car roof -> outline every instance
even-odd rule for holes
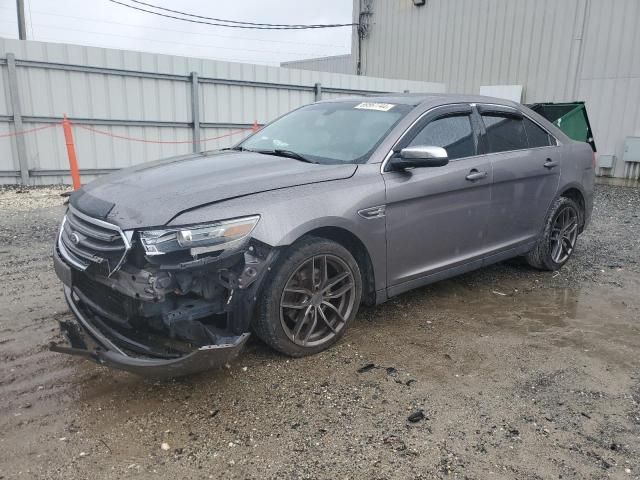
[[[521,112],[525,112],[527,116],[534,119],[538,123],[545,126],[546,129],[563,142],[567,142],[571,140],[557,127],[534,111],[519,103],[504,99],[493,97],[478,95],[427,93],[388,93],[390,94],[378,95],[352,96],[324,100],[316,103],[347,102],[360,102],[383,103],[406,105],[414,107],[422,106],[426,109],[448,104],[457,103],[466,103],[489,104],[499,105],[513,108]]]
[[[333,99],[324,100],[317,103],[326,103],[362,101],[377,103],[386,103],[415,106],[426,104],[432,106],[436,106],[441,104],[460,103],[489,103],[519,108],[520,104],[504,99],[478,95],[448,94],[426,93],[389,93],[391,94],[341,97]]]

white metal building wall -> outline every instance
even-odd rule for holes
[[[425,6],[415,7],[412,0],[354,0],[354,21],[358,20],[358,12],[370,5],[369,34],[362,42],[361,60],[362,74],[389,78],[426,79],[447,84],[449,92],[478,93],[481,85],[519,84],[524,86],[524,103],[542,102],[585,101],[594,132],[599,154],[616,154],[615,176],[622,176],[623,167],[622,156],[625,136],[640,136],[640,41],[640,0],[426,0]],[[353,38],[354,63],[357,59],[358,40]]]
[[[282,62],[279,66],[286,68],[290,68],[306,70],[319,71],[332,73],[355,74],[355,66],[351,54],[344,55],[341,55],[306,59],[286,62]]]
[[[190,151],[194,148],[191,142],[194,121],[192,107],[193,72],[199,73],[196,85],[200,138],[215,137],[252,124],[255,120],[264,123],[292,109],[315,100],[314,84],[321,83],[324,98],[371,92],[413,91],[444,92],[444,84],[365,77],[298,70],[82,46],[0,39],[0,183],[18,183],[20,167],[16,137],[1,136],[15,131],[9,88],[8,54],[15,54],[17,85],[25,130],[57,122],[65,112],[75,123],[74,137],[80,169],[86,172],[125,167],[133,164]],[[69,182],[69,176],[51,173],[69,168],[61,128],[51,128],[24,136],[30,183]],[[101,135],[79,128],[83,124],[117,135],[160,141],[186,141],[181,144],[163,144],[134,142]],[[242,137],[234,136],[205,143],[202,150],[228,146]],[[84,174],[83,181],[93,177]]]
[[[617,157],[614,174],[617,178],[623,176],[625,166],[623,162],[624,138],[628,136],[640,136],[640,0],[591,0],[585,28],[584,50],[577,91],[577,99],[585,99],[600,154],[613,154]]]

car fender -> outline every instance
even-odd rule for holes
[[[386,223],[383,215],[372,218],[361,216],[358,212],[371,207],[384,206],[385,200],[384,182],[379,172],[379,165],[359,165],[357,174],[348,179],[304,185],[273,191],[259,193],[243,198],[233,199],[186,212],[176,217],[169,225],[187,225],[258,214],[261,218],[251,235],[255,239],[273,247],[284,247],[290,245],[303,236],[320,228],[337,228],[346,230],[358,238],[367,250],[372,262],[377,289],[385,289],[386,269]]]

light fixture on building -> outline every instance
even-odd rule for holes
[[[424,6],[426,2],[426,0],[413,0],[414,5],[417,6]]]

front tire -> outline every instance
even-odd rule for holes
[[[257,307],[257,315],[253,323],[254,332],[266,343],[276,350],[288,355],[296,357],[314,354],[327,349],[341,338],[358,311],[362,293],[362,282],[360,270],[356,261],[349,251],[337,243],[320,237],[308,236],[291,245],[272,270],[266,282]]]
[[[574,250],[583,216],[579,205],[572,199],[565,197],[559,197],[552,205],[547,216],[544,232],[534,247],[526,256],[526,260],[532,267],[543,270],[553,271],[558,270],[567,262]]]

